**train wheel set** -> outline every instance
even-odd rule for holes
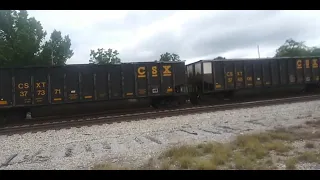
[[[320,70],[319,65],[319,57],[292,57],[288,58],[242,59],[202,60],[187,65],[183,62],[146,62],[97,65],[88,64],[45,67],[16,67],[0,68],[0,120],[2,124],[40,117],[61,114],[61,115],[84,112],[143,107],[166,108],[178,107],[185,104],[189,101],[193,105],[197,105],[203,102],[214,102],[213,99],[233,98],[235,96],[246,96],[274,94],[293,92],[297,93],[318,91]]]

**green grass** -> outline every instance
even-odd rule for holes
[[[157,158],[151,159],[141,167],[137,169],[156,169],[165,170],[186,169],[205,170],[228,169],[277,169],[276,163],[285,164],[286,169],[296,169],[297,164],[303,162],[320,163],[320,153],[312,151],[300,152],[294,149],[292,143],[298,140],[305,140],[308,142],[301,148],[310,149],[315,149],[316,145],[308,140],[315,140],[320,139],[320,131],[311,132],[309,126],[316,127],[320,127],[320,121],[308,121],[305,126],[297,126],[290,129],[278,129],[271,131],[256,134],[242,135],[237,137],[232,141],[228,143],[219,143],[215,142],[203,143],[196,145],[184,145],[171,148],[165,151]],[[95,169],[128,169],[122,167],[118,168],[112,165],[101,165],[94,168]]]
[[[226,143],[224,144],[215,142],[209,143],[202,143],[195,146],[185,145],[169,149],[161,154],[159,160],[161,162],[166,162],[159,169],[168,169],[169,167],[173,169],[212,169],[210,170],[219,169],[229,169],[233,167],[235,169],[268,169],[274,165],[270,157],[270,152],[274,151],[275,152],[284,153],[289,151],[293,148],[285,142],[293,139],[290,133],[280,132],[273,132],[238,136],[235,140],[230,143]]]
[[[305,151],[307,152],[304,152],[298,156],[297,157],[298,161],[301,162],[317,163],[320,163],[320,157],[319,153],[310,151]]]
[[[290,158],[286,160],[285,163],[286,169],[291,170],[292,170],[296,169],[296,165],[298,161],[297,160],[296,158]]]
[[[129,170],[129,168],[124,167],[120,167],[112,164],[106,163],[104,164],[100,164],[96,165],[91,169],[94,170]]]

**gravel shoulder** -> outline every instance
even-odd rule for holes
[[[97,164],[93,169],[95,170],[126,169],[159,170],[215,170],[219,169],[252,170],[277,170],[289,169],[312,170],[320,170],[320,151],[318,150],[320,146],[320,118],[314,118],[314,120],[296,126],[292,126],[285,128],[278,128],[262,132],[239,135],[231,141],[222,143],[213,141],[198,144],[182,145],[173,147],[168,149],[163,152],[157,158],[150,158],[142,167],[126,166],[122,166],[115,163],[106,162],[101,164]]]
[[[202,143],[214,141],[219,142],[228,142],[238,135],[292,126],[296,126],[315,119],[320,119],[320,101],[314,101],[310,102],[297,103],[272,106],[221,111],[191,115],[184,115],[173,117],[118,123],[87,127],[75,128],[18,135],[8,136],[0,136],[1,146],[0,165],[0,169],[90,169],[96,164],[108,162],[123,166],[129,165],[135,167],[139,167],[145,164],[150,158],[159,156],[160,153],[171,147],[183,144],[189,144]]]

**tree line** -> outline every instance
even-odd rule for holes
[[[28,12],[24,10],[17,11],[13,10],[0,10],[0,67],[11,66],[20,66],[43,65],[64,65],[67,59],[71,58],[74,55],[73,50],[70,49],[71,45],[71,40],[68,35],[63,37],[61,31],[55,30],[50,34],[49,40],[45,41],[47,34],[47,32],[43,30],[42,24],[33,17],[29,17]]]
[[[289,39],[287,39],[283,45],[282,45],[277,49],[275,54],[274,57],[288,57],[315,56],[320,56],[320,48],[318,47],[310,47],[306,46],[304,41],[299,42],[294,40],[291,38]],[[227,58],[219,56],[214,59],[225,59]]]
[[[74,54],[73,50],[71,48],[71,40],[69,35],[62,36],[62,32],[55,29],[51,32],[49,40],[45,41],[47,33],[43,28],[40,22],[33,17],[29,17],[28,11],[24,10],[17,11],[15,10],[0,10],[0,67],[11,66],[22,66],[45,65],[65,65],[67,60],[71,58]],[[305,45],[305,42],[299,42],[292,39],[287,39],[283,45],[276,49],[274,57],[314,56],[320,56],[320,47],[309,47]],[[97,50],[90,50],[90,55],[89,64],[107,64],[109,63],[114,64],[122,63],[119,57],[119,53],[117,50],[110,48],[106,49],[102,48],[98,48]],[[174,53],[164,52],[156,61],[181,61],[179,54]],[[219,56],[214,59],[225,59],[227,58]]]

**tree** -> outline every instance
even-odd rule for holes
[[[121,60],[118,56],[119,54],[117,50],[113,50],[109,48],[106,52],[106,50],[102,48],[98,48],[97,51],[91,50],[90,54],[90,58],[89,63],[94,64],[118,64],[122,61]]]
[[[39,21],[34,18],[28,18],[28,13],[24,10],[18,12],[13,10],[1,10],[0,13],[0,52],[1,56],[0,62],[1,66],[10,65],[29,65],[35,63],[35,55],[39,53],[40,44],[46,36],[46,32],[43,29]]]
[[[285,57],[304,56],[319,56],[320,54],[320,49],[316,47],[311,48],[305,45],[305,42],[299,42],[295,41],[292,39],[287,39],[284,44],[277,49],[276,52],[275,57]]]
[[[55,30],[51,33],[50,40],[46,42],[45,43],[42,48],[39,58],[43,60],[48,60],[45,62],[54,65],[65,65],[67,60],[68,59],[69,59],[73,56],[74,52],[70,49],[71,45],[71,40],[68,35],[63,38],[60,31]]]
[[[158,61],[165,61],[163,62],[167,61],[170,61],[171,59],[171,54],[167,52],[165,53],[160,55],[160,60]]]
[[[220,56],[217,57],[213,59],[215,60],[224,59],[225,59],[227,58]]]
[[[310,55],[313,56],[320,56],[320,48],[316,47],[312,47],[310,51],[311,51]]]
[[[50,40],[49,42],[44,42],[47,32],[43,30],[42,24],[33,17],[29,18],[28,16],[28,12],[24,10],[19,11],[11,10],[1,10],[0,13],[0,66],[26,66],[44,64],[51,64],[51,55],[48,59],[48,43],[50,44]],[[70,49],[71,41],[69,37],[65,40],[69,43],[64,43],[64,45],[52,46],[54,52],[67,52],[62,55],[58,53],[54,55],[59,57],[57,62],[61,60],[61,56],[66,59],[70,58],[73,54]],[[51,34],[58,34],[56,31]],[[61,50],[62,46],[66,49]],[[66,45],[70,43],[70,46]],[[56,38],[51,39],[51,41]],[[67,60],[62,60],[64,62]],[[55,63],[60,64],[62,63]]]
[[[172,53],[172,54],[167,52],[165,53],[160,55],[160,60],[158,60],[164,62],[169,61],[181,61],[180,58],[180,56],[174,53]]]
[[[171,60],[174,61],[180,61],[180,56],[174,53],[172,54],[171,55]]]

